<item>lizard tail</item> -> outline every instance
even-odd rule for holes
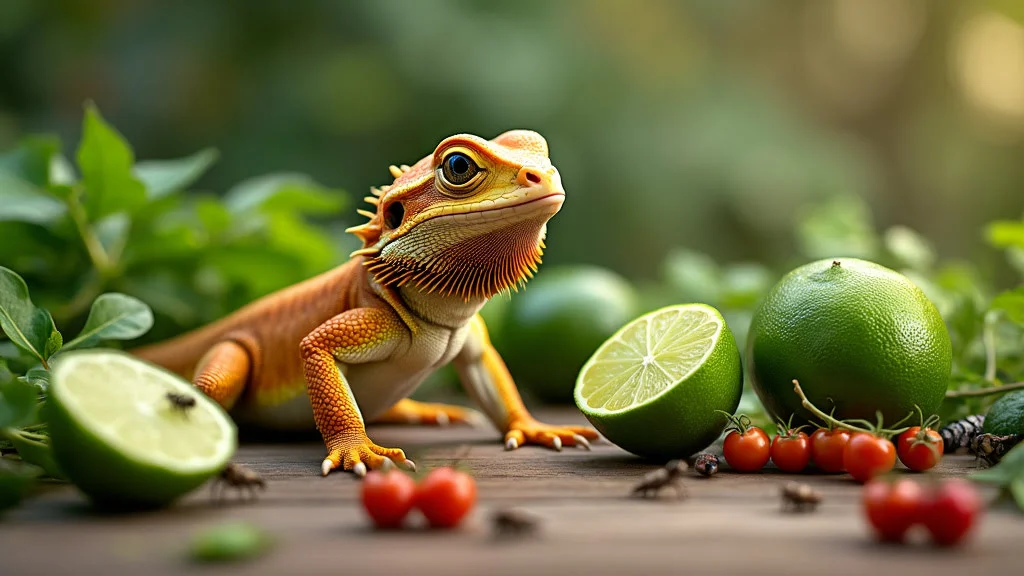
[[[129,350],[129,353],[141,359],[160,366],[187,379],[191,378],[194,370],[199,361],[209,350],[211,343],[199,333],[189,333],[178,337],[165,341]]]

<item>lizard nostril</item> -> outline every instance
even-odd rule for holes
[[[518,175],[518,179],[521,185],[535,184],[539,184],[544,180],[540,172],[534,169],[526,167],[522,167]]]

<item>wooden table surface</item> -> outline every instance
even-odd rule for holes
[[[257,502],[212,504],[207,490],[200,490],[169,510],[114,516],[96,514],[71,486],[52,487],[0,520],[0,574],[161,574],[184,573],[277,574],[514,574],[520,576],[547,574],[828,574],[944,574],[964,576],[1024,574],[1024,516],[1004,508],[989,512],[968,547],[954,551],[936,550],[924,543],[924,533],[914,533],[915,546],[883,546],[871,541],[859,507],[860,488],[846,476],[784,475],[772,469],[745,475],[723,472],[708,480],[689,475],[684,481],[690,497],[676,503],[667,494],[658,502],[627,498],[628,490],[642,473],[655,467],[604,443],[589,452],[572,448],[559,453],[532,447],[504,453],[494,430],[461,428],[375,427],[370,433],[380,444],[402,446],[421,467],[447,464],[455,453],[469,449],[463,460],[478,480],[479,506],[465,525],[455,532],[429,532],[420,528],[391,533],[370,530],[358,503],[359,484],[350,474],[318,475],[324,448],[318,441],[243,445],[235,460],[259,471],[270,484]],[[272,533],[277,543],[265,556],[239,564],[200,567],[187,560],[188,541],[198,530],[229,520],[248,520]],[[530,537],[501,540],[492,533],[489,514],[506,506],[531,512],[541,520],[539,533]],[[794,515],[780,512],[779,486],[794,478],[809,482],[823,493],[825,500],[815,513]],[[963,475],[975,465],[969,456],[946,457],[937,473],[944,476]],[[583,419],[568,409],[541,413],[549,421],[577,422]]]

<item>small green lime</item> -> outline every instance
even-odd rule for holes
[[[508,310],[503,319],[503,327],[495,341],[517,383],[546,402],[568,403],[572,401],[574,383],[579,370],[599,345],[635,314],[636,300],[633,288],[624,278],[606,269],[590,266],[574,266],[543,270],[521,293],[513,295]]]
[[[197,487],[224,468],[237,447],[237,428],[220,406],[182,379],[166,371],[121,352],[106,350],[86,350],[61,354],[54,362],[48,401],[44,407],[55,463],[73,483],[96,503],[118,507],[152,507],[165,505]],[[189,408],[177,408],[167,394],[176,394],[195,401]]]
[[[789,273],[771,290],[754,315],[748,337],[747,371],[758,396],[771,415],[784,421],[795,414],[798,419],[810,417],[793,390],[792,380],[798,379],[809,400],[826,413],[834,409],[835,418],[875,420],[876,411],[882,411],[885,422],[894,423],[920,408],[926,416],[935,412],[943,400],[951,372],[951,342],[942,317],[922,291],[905,276],[874,263],[849,257],[812,262]]]
[[[1024,434],[1024,390],[1003,394],[989,409],[985,417],[983,428],[983,432],[995,435],[1003,435]]]
[[[680,458],[689,456],[711,444],[723,430],[727,420],[717,410],[733,413],[740,400],[742,389],[742,369],[739,351],[731,332],[717,309],[701,304],[688,304],[662,308],[630,322],[604,343],[587,362],[579,375],[575,390],[575,402],[587,418],[609,441],[637,455],[653,458]]]

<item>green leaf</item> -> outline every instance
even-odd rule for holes
[[[885,232],[883,241],[887,249],[902,265],[918,271],[922,271],[930,269],[936,261],[936,255],[934,249],[928,241],[914,230],[903,226],[893,226]]]
[[[22,139],[14,149],[0,155],[0,173],[4,173],[39,188],[46,188],[51,183],[49,169],[52,158],[60,151],[60,140],[53,136],[30,136]]]
[[[989,224],[986,229],[986,236],[989,243],[993,246],[999,248],[1004,248],[1013,246],[1019,248],[1024,248],[1024,221],[996,221]]]
[[[0,512],[17,504],[26,494],[42,471],[37,467],[7,458],[0,458]]]
[[[991,304],[991,309],[1004,311],[1008,318],[1020,325],[1024,325],[1024,286],[1015,289],[1001,293],[994,298]]]
[[[49,436],[23,430],[16,430],[8,433],[8,438],[23,461],[41,468],[49,477],[59,479],[66,479],[54,460]]]
[[[321,186],[307,175],[286,173],[261,176],[241,182],[228,191],[224,200],[226,206],[234,214],[240,214],[255,210],[276,211],[285,211],[309,214],[336,214],[344,204],[344,197],[338,192]]]
[[[1024,511],[1024,477],[1020,477],[1012,481],[1009,486],[1009,491],[1019,510]]]
[[[215,149],[207,148],[187,157],[171,160],[161,160],[141,161],[135,165],[134,172],[136,176],[145,186],[150,198],[159,198],[171,193],[184,190],[202,176],[217,159],[218,153]]]
[[[38,406],[38,391],[36,387],[20,380],[13,380],[0,385],[0,429],[7,428],[17,428],[34,423]]]
[[[55,351],[54,344],[59,348],[60,336],[48,311],[34,306],[30,298],[27,286],[20,276],[8,268],[0,267],[0,328],[15,345],[27,351],[45,364],[46,359]]]
[[[41,391],[45,392],[49,388],[50,376],[50,371],[40,365],[38,365],[29,369],[20,379],[24,382],[32,385]]]
[[[67,350],[94,345],[103,340],[130,340],[145,334],[152,326],[154,321],[151,309],[144,302],[128,295],[117,293],[107,293],[99,296],[94,302],[82,332],[63,347]]]
[[[122,136],[106,123],[95,106],[90,103],[86,106],[82,139],[78,150],[77,159],[86,191],[85,206],[91,220],[97,220],[109,214],[121,211],[132,211],[143,205],[146,200],[145,186],[132,174],[133,152]]]
[[[0,386],[14,379],[14,374],[9,370],[8,362],[6,358],[0,358]]]
[[[45,226],[57,221],[66,213],[66,205],[29,182],[18,178],[6,172],[0,171],[0,206],[4,206],[0,213],[0,221],[21,221]]]

